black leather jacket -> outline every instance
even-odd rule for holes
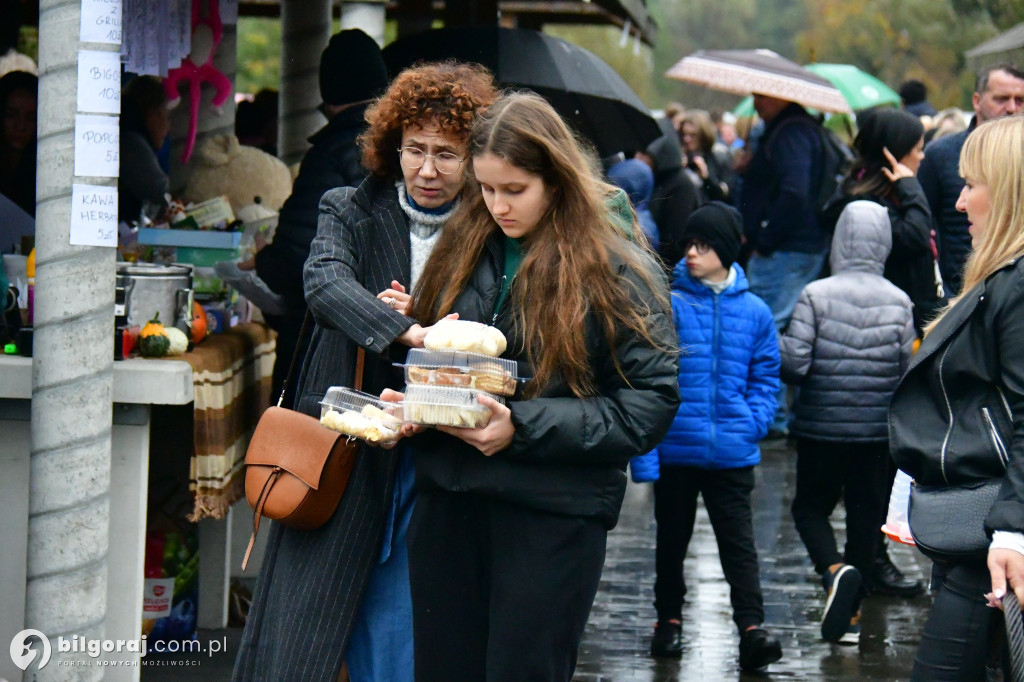
[[[616,359],[629,380],[629,386],[619,376],[595,315],[589,315],[583,330],[601,395],[584,399],[575,398],[564,381],[554,379],[541,396],[531,400],[509,400],[516,435],[508,448],[488,458],[459,439],[432,429],[413,439],[417,488],[470,492],[553,513],[597,518],[609,528],[616,524],[626,485],[625,466],[631,457],[648,451],[661,440],[670,425],[680,401],[677,354],[658,350],[632,334],[621,333],[617,341]],[[509,298],[495,317],[493,310],[502,278],[503,249],[500,237],[492,238],[469,283],[452,308],[463,320],[483,321],[501,329],[509,341],[505,356],[519,360],[521,368],[525,366],[525,355],[509,355],[523,344],[517,342]],[[656,311],[650,320],[653,336],[664,348],[677,346],[670,310]],[[620,275],[638,284],[642,281],[625,267],[619,267]],[[636,294],[645,303],[655,299],[650,293]],[[520,369],[520,376],[529,376],[529,370]]]
[[[1024,532],[1024,307],[1024,259],[1015,259],[966,294],[926,337],[892,399],[889,424],[891,453],[898,466],[924,485],[948,485],[1001,477],[1006,473],[1002,490],[986,521],[987,529]]]

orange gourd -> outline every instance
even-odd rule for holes
[[[199,344],[205,338],[208,333],[207,323],[205,309],[197,302],[193,302],[193,315],[191,327],[192,344]]]

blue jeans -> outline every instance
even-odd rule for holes
[[[759,297],[768,305],[779,334],[787,326],[802,289],[817,278],[822,269],[826,252],[812,253],[777,251],[768,256],[752,255],[746,267],[746,273],[750,291]],[[781,432],[788,430],[789,408],[787,397],[788,385],[782,383],[777,397],[777,411],[771,430]]]
[[[345,657],[351,682],[413,682],[414,675],[412,609],[409,576],[409,565],[406,535],[415,501],[413,460],[411,451],[407,449],[400,460],[397,470],[390,517],[386,529],[378,565],[374,568],[367,588],[364,594]]]

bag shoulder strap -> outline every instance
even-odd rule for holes
[[[307,309],[299,335],[297,343],[290,362],[288,371],[282,383],[281,392],[277,399],[276,406],[281,407],[289,385],[294,375],[307,334],[311,333],[313,322],[312,312]],[[353,387],[357,390],[362,390],[363,373],[365,361],[365,350],[359,345],[357,353]]]

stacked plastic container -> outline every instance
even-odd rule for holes
[[[334,386],[329,388],[321,402],[321,424],[330,429],[352,437],[360,439],[372,445],[380,445],[392,443],[398,440],[400,428],[403,422],[403,412],[401,403],[384,402],[371,395],[349,388]]]
[[[410,349],[404,366],[407,385],[404,404],[406,422],[424,425],[440,425],[471,428],[480,428],[487,425],[491,411],[477,401],[477,396],[482,393],[503,404],[504,398],[514,396],[517,386],[517,362],[464,351],[444,350]]]

